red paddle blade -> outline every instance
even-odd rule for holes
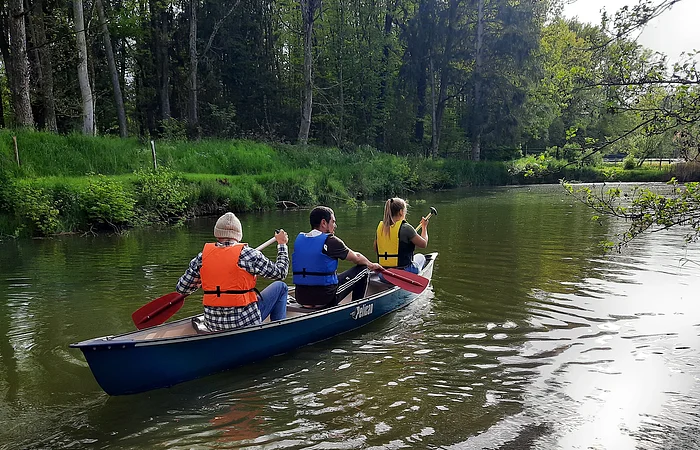
[[[381,273],[385,280],[407,291],[418,294],[423,292],[428,285],[430,281],[428,278],[409,272],[403,270],[393,269],[385,269]]]
[[[183,305],[186,295],[174,292],[158,298],[148,303],[140,308],[132,314],[132,319],[138,330],[141,329],[162,324],[175,314]]]

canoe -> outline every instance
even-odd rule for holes
[[[287,318],[228,331],[211,332],[199,326],[203,319],[202,314],[153,327],[118,335],[91,339],[69,345],[81,350],[97,382],[105,392],[111,395],[133,394],[174,385],[288,352],[305,345],[321,341],[363,326],[383,316],[406,306],[422,294],[412,293],[381,281],[375,276],[371,277],[365,298],[352,301],[349,294],[338,306],[318,310],[303,308],[293,302],[288,305]],[[421,275],[431,280],[437,253],[426,254],[427,261]],[[294,296],[294,288],[290,286],[290,298]]]

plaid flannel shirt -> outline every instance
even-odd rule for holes
[[[254,248],[247,246],[242,249],[238,265],[249,273],[271,279],[280,280],[286,278],[289,266],[288,246],[283,244],[278,246],[277,260],[273,262],[266,257],[259,251]],[[261,317],[257,302],[243,307],[216,307],[204,306],[204,313],[205,325],[211,330],[227,330],[261,323]],[[187,270],[180,278],[176,286],[176,291],[183,294],[191,294],[201,287],[201,279],[200,272],[202,265],[202,252],[192,259]],[[227,247],[238,243],[232,240],[227,240],[215,244],[220,247]]]

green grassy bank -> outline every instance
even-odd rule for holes
[[[382,153],[370,148],[358,148],[351,151],[312,146],[306,147],[245,141],[156,142],[157,171],[153,170],[151,145],[135,140],[75,135],[61,136],[40,132],[0,130],[0,236],[47,235],[58,233],[93,230],[111,230],[160,222],[175,222],[195,215],[274,208],[285,200],[302,206],[345,203],[356,204],[365,199],[401,195],[419,190],[444,189],[467,185],[476,186],[558,182],[560,178],[585,181],[619,180],[624,181],[665,181],[677,175],[678,166],[627,170],[617,167],[575,167],[551,158],[531,157],[509,162],[476,162],[459,159],[432,159],[403,157]],[[16,159],[13,136],[17,137],[18,166]]]

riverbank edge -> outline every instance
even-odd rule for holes
[[[296,206],[307,207],[318,204],[362,206],[365,200],[397,195],[415,198],[417,192],[471,186],[496,186],[555,183],[562,179],[586,182],[665,182],[674,177],[683,182],[700,178],[697,166],[671,165],[626,170],[620,166],[576,167],[564,161],[542,156],[524,158],[514,161],[493,161],[477,162],[455,158],[427,158],[385,154],[368,147],[347,150],[309,146],[305,147],[247,141],[162,142],[155,144],[105,137],[61,136],[37,132],[10,133],[0,130],[0,237],[47,236],[61,233],[115,231],[157,223],[176,224],[187,218],[221,213],[225,211],[242,212]],[[22,152],[15,152],[13,136],[18,136]]]

